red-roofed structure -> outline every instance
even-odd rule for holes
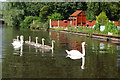
[[[78,10],[76,11],[72,14],[69,16],[74,16],[74,17],[79,15],[82,11],[83,10]]]
[[[69,19],[73,21],[72,24],[74,26],[82,26],[80,25],[85,26],[86,26],[86,22],[87,16],[82,10],[78,10],[76,11],[72,14],[70,15]]]
[[[76,11],[72,14],[71,14],[69,18],[71,20],[69,21],[65,20],[61,21],[51,21],[51,26],[54,27],[65,27],[65,29],[68,25],[77,26],[82,26],[80,25],[85,26],[86,26],[88,23],[89,27],[93,27],[95,25],[96,21],[97,20],[91,21],[87,20],[87,16],[82,10],[78,10]],[[120,22],[116,21],[114,21],[114,24],[118,25],[116,26],[120,25]]]

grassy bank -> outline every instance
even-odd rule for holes
[[[61,27],[52,27],[52,29],[61,30],[67,30],[71,31],[84,32],[89,34],[90,35],[93,33],[103,34],[101,31],[93,29],[94,28],[88,27],[74,27],[76,28],[68,27],[67,28]],[[119,36],[120,36],[119,32],[118,34],[114,34],[112,35]]]

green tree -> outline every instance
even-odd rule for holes
[[[63,19],[64,17],[60,15],[62,14],[58,13],[55,13],[50,16],[47,17],[53,21],[55,21]]]
[[[48,6],[49,10],[50,12],[51,10],[50,14],[52,14],[56,12],[56,13],[60,13],[63,17],[64,15],[64,19],[68,19],[68,18],[71,14],[77,10],[81,10],[85,11],[87,8],[87,4],[84,2],[54,2],[52,3],[46,3],[47,5],[45,6]]]
[[[46,21],[47,19],[48,14],[49,15],[48,11],[48,7],[44,6],[40,9],[40,11],[39,16],[42,22]]]
[[[18,27],[20,23],[20,22],[22,19],[21,20],[21,15],[23,15],[25,13],[21,10],[15,9],[11,9],[9,10],[5,10],[3,14],[5,16],[3,16],[5,23],[7,23],[8,26],[14,26]]]
[[[120,14],[119,15],[120,8],[119,7],[120,3],[118,2],[87,2],[87,8],[88,6],[87,10],[89,10],[90,14],[94,14],[94,16],[98,16],[102,11],[104,11],[110,20],[114,20],[118,21]]]
[[[6,16],[5,22],[11,26],[17,26],[15,25],[19,26],[20,22],[24,20],[25,18],[25,16],[39,16],[41,19],[41,21],[47,21],[48,15],[51,15],[56,12],[56,13],[60,13],[64,18],[64,19],[68,19],[68,18],[71,14],[77,10],[83,10],[87,15],[87,19],[90,20],[95,20],[98,15],[103,11],[106,13],[107,17],[111,20],[117,21],[119,20],[120,12],[119,14],[120,9],[119,7],[120,3],[116,2],[101,2],[103,3],[99,2],[26,2],[28,3],[24,2],[12,2],[8,3],[5,3],[5,7],[4,9],[6,10],[4,15],[2,16]],[[7,21],[7,17],[8,15],[8,19]],[[10,13],[10,15],[7,14]],[[11,22],[8,22],[9,21]]]
[[[105,30],[103,32],[104,34],[108,34],[108,32],[115,33],[113,34],[118,34],[119,30],[118,30],[116,25],[114,23],[110,22],[108,23],[106,23],[105,26]]]
[[[105,13],[106,12],[101,12],[97,18],[98,23],[100,23],[104,24],[109,21]]]
[[[38,17],[31,16],[27,16],[24,20],[25,21],[21,22],[20,26],[26,28],[30,26],[30,25],[33,21],[34,20],[38,20]]]
[[[95,16],[94,12],[87,10],[85,11],[84,11],[87,16],[87,20],[93,20],[91,21],[96,20],[96,16]]]

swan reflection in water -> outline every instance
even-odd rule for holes
[[[21,56],[23,56],[23,46],[21,46],[20,55]]]
[[[66,50],[67,54],[66,58],[67,57],[69,57],[69,58],[74,60],[77,59],[81,59],[82,57],[82,64],[81,69],[84,69],[85,59],[84,55],[85,57],[85,44],[86,46],[85,42],[82,42],[82,53],[77,50],[72,50],[70,51]]]
[[[15,48],[16,53],[12,53],[15,55],[18,55],[23,56],[23,46],[22,46],[18,48]],[[19,50],[19,51],[18,52],[18,50]]]
[[[82,62],[81,69],[85,69],[84,65],[85,67],[85,57],[84,56],[82,57],[78,57],[75,59],[82,59]],[[75,60],[74,58],[73,60]],[[71,59],[72,59],[72,58],[71,57]]]
[[[85,57],[82,57],[82,62],[81,69],[85,69],[84,64],[85,66]]]
[[[53,56],[54,50],[53,49],[49,50],[51,49],[41,49],[40,47],[39,51],[42,52],[42,56],[44,56],[44,53],[51,51],[51,56]]]

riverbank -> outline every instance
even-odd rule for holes
[[[102,34],[96,33],[92,33],[90,34],[86,32],[70,31],[71,30],[60,30],[51,28],[48,30],[59,32],[66,33],[75,34],[76,35],[89,37],[100,41],[106,41],[111,43],[120,44],[120,36],[110,35]]]

